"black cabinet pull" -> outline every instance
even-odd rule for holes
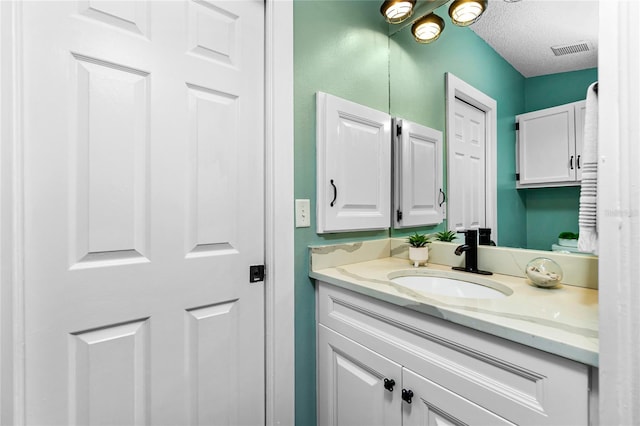
[[[394,389],[395,384],[395,380],[393,379],[389,379],[385,378],[384,381],[384,388],[389,391],[392,392]]]
[[[332,208],[335,204],[337,197],[337,188],[334,183],[334,181],[332,178],[330,181],[331,185],[333,188],[334,192],[334,196],[332,201],[330,204],[330,205]]]
[[[442,191],[441,187],[439,190],[440,194],[438,195],[442,194],[442,201],[440,202],[439,203],[440,208],[446,201],[446,194]]]
[[[579,169],[581,168],[580,163],[580,159],[581,155],[578,155],[576,161],[577,168]]]
[[[570,169],[573,170],[574,168],[573,161],[574,157],[573,154],[570,158]]]
[[[404,389],[402,389],[402,399],[409,404],[411,404],[412,400],[412,399],[414,395],[413,391]]]

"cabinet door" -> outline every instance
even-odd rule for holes
[[[400,425],[402,420],[401,409],[402,370],[401,366],[355,342],[319,324],[318,334],[318,425],[351,426]],[[392,391],[385,389],[384,379],[395,380],[395,385]]]
[[[317,124],[316,146],[317,168],[317,232],[322,233],[369,229],[385,229],[390,227],[391,191],[391,119],[388,114],[321,92],[317,92]]]
[[[519,146],[519,163],[520,185],[565,182],[575,182],[576,176],[576,168],[574,104],[568,104],[560,106],[532,112],[516,116],[516,120],[519,124],[518,140]]]
[[[584,129],[586,109],[586,101],[580,101],[575,103],[574,102],[575,126],[575,145],[576,165],[575,163],[576,171],[576,180],[581,182],[582,176],[582,151],[584,136]]]
[[[439,204],[439,200],[442,191],[442,132],[405,120],[395,119],[396,136],[395,141],[395,218],[394,227],[399,228],[440,224],[443,219]]]
[[[403,402],[403,426],[429,426],[452,425],[514,425],[514,424],[432,381],[405,368],[403,368],[403,387],[414,392],[411,404]]]

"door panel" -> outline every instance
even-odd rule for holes
[[[317,232],[321,233],[368,229],[384,229],[390,227],[391,161],[391,120],[389,114],[352,102],[319,91],[316,95],[317,112]]]
[[[318,329],[318,391],[318,425],[349,426],[401,425],[400,391],[402,386],[401,377],[402,369],[400,365],[319,324]],[[384,388],[384,378],[395,380],[393,392]]]
[[[215,2],[201,1],[117,2],[104,1],[23,2],[25,224],[26,386],[27,423],[32,424],[264,424],[264,364],[263,285],[249,283],[249,265],[263,263],[263,39],[264,3],[258,0]]]
[[[486,225],[486,209],[485,200],[487,179],[486,178],[486,120],[485,113],[461,100],[456,97],[454,108],[454,119],[455,124],[454,135],[450,135],[449,146],[453,154],[448,174],[449,199],[448,208],[449,229],[458,230],[477,229]]]
[[[150,418],[149,407],[149,321],[146,319],[71,335],[69,339],[69,372],[70,380],[69,397],[70,423],[80,425],[103,424],[106,418],[113,425],[147,424]]]
[[[513,426],[514,424],[484,408],[438,384],[403,367],[403,387],[414,392],[412,403],[403,405],[403,426],[434,426],[495,425]]]
[[[239,354],[237,345],[232,345],[236,335],[242,331],[238,329],[238,301],[231,302],[199,308],[187,311],[187,372],[190,385],[190,424],[207,424],[211,419],[215,419],[218,424],[238,424],[237,414],[238,402],[238,382],[236,378],[239,369],[238,360]]]
[[[397,138],[395,146],[396,151],[395,202],[396,210],[402,212],[401,216],[396,212],[394,226],[397,228],[438,224],[442,222],[442,216],[439,204],[439,198],[442,187],[442,132],[405,120],[394,119],[401,124],[401,133]]]
[[[528,184],[575,181],[575,130],[575,117],[574,104],[569,104],[523,114],[516,117],[519,127],[518,135],[519,141],[519,163],[520,185]]]
[[[149,160],[149,73],[117,64],[73,53],[71,58],[72,74],[69,118],[71,123],[69,155],[71,208],[69,220],[72,225],[71,257],[70,262],[73,268],[97,266],[106,262],[145,262],[149,232],[148,174]]]

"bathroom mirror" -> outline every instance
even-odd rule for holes
[[[574,33],[569,22],[579,21],[578,26],[597,30],[598,6],[595,0],[560,0],[507,2],[500,0],[490,1],[488,9],[479,22],[468,28],[458,27],[452,24],[447,13],[448,3],[434,11],[444,19],[445,27],[439,39],[433,43],[425,45],[415,42],[409,26],[389,36],[389,60],[390,114],[443,132],[445,152],[448,148],[445,111],[446,106],[445,74],[449,72],[497,101],[497,110],[496,185],[494,189],[497,199],[497,239],[500,246],[548,250],[557,240],[558,234],[563,231],[578,232],[578,212],[579,186],[517,190],[515,181],[516,163],[514,118],[518,114],[585,99],[587,86],[597,79],[597,39],[586,39]],[[552,34],[544,57],[532,54],[536,50],[527,44],[532,31],[522,19],[514,19],[514,16],[529,16],[532,7],[544,9],[542,19],[534,19],[535,31],[544,34]],[[489,43],[496,44],[496,40],[504,42],[516,57],[520,55],[525,69],[534,69],[536,65],[549,65],[541,75],[536,74],[539,70],[520,72],[503,58]],[[574,58],[553,55],[552,47],[560,46],[584,40],[590,52],[578,52]],[[443,178],[447,189],[447,153],[443,157]],[[579,70],[571,71],[571,64],[581,53],[583,62],[577,65]],[[446,222],[431,228],[431,232],[445,230]],[[393,229],[391,236],[405,236],[406,231]],[[516,26],[511,29],[504,23],[515,21]],[[562,31],[550,31],[545,25],[555,28]],[[553,61],[560,64],[558,68],[553,68]],[[577,9],[581,15],[578,20],[575,15]]]

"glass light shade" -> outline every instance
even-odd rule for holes
[[[445,25],[443,19],[432,13],[422,17],[415,22],[412,27],[412,33],[416,41],[420,43],[427,44],[436,41],[443,31]]]
[[[381,12],[387,22],[395,24],[400,23],[410,17],[413,13],[414,6],[417,0],[386,0],[382,5],[380,9]]]
[[[467,26],[477,21],[482,14],[486,9],[488,4],[487,0],[455,0],[451,5],[449,9],[449,14],[454,24],[460,26]]]

